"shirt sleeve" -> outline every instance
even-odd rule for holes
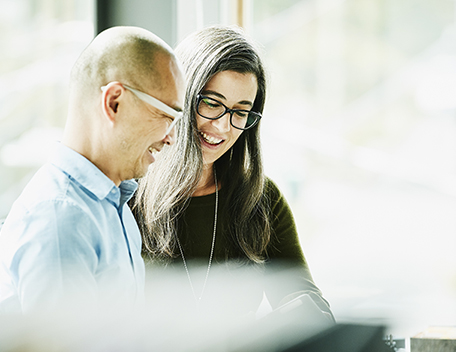
[[[11,225],[3,229],[2,234],[10,237],[9,243],[11,247],[7,250],[13,254],[10,261],[9,269],[23,312],[63,308],[62,305],[72,305],[75,299],[88,304],[95,303],[97,290],[97,286],[95,278],[97,263],[97,245],[95,240],[98,230],[94,221],[85,211],[78,206],[67,202],[54,200],[43,202],[26,212],[21,219],[11,222]]]
[[[278,188],[269,178],[266,183],[266,193],[269,199],[271,206],[271,219],[272,235],[271,242],[268,248],[268,260],[266,266],[266,294],[273,308],[277,306],[288,299],[286,297],[295,297],[297,294],[308,293],[318,306],[324,311],[331,313],[328,302],[324,299],[320,290],[315,284],[301,247],[293,215],[291,210],[286,200]]]

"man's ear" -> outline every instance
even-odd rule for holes
[[[110,82],[107,86],[103,87],[102,98],[102,109],[104,116],[108,119],[110,123],[114,124],[116,121],[116,117],[118,112],[119,106],[120,101],[122,96],[125,92],[125,89],[120,82]]]

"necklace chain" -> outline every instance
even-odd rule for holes
[[[178,237],[177,238],[177,242],[183,262],[184,267],[186,271],[192,292],[196,302],[199,303],[204,293],[209,274],[212,262],[215,244],[216,232],[217,225],[218,209],[218,186],[216,172],[214,167],[214,177],[216,189],[215,196],[216,194],[215,205],[215,210],[212,243],[211,248],[208,265],[206,272],[205,278],[201,293],[199,297],[197,297],[195,291],[189,272],[187,264],[185,258],[183,250]]]

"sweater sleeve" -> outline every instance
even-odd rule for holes
[[[266,183],[266,195],[270,203],[270,222],[272,230],[272,236],[270,244],[268,248],[268,256],[270,260],[276,261],[281,260],[287,262],[292,262],[297,265],[308,267],[307,266],[300,244],[293,215],[289,206],[286,200],[274,182],[268,179]]]
[[[314,282],[301,247],[293,215],[291,210],[286,200],[278,188],[272,180],[267,179],[265,191],[270,203],[270,221],[272,230],[271,241],[268,247],[266,270],[266,275],[265,292],[272,307],[275,308],[288,299],[288,297],[293,297],[301,293],[308,293],[318,306],[323,310],[331,314],[328,302],[322,296],[321,292]]]

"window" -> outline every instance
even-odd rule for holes
[[[12,204],[30,178],[46,159],[49,146],[60,137],[67,113],[68,85],[71,67],[80,53],[93,37],[93,0],[0,0],[0,35],[2,46],[0,53],[0,217],[5,218]]]
[[[456,246],[456,58],[455,1],[325,0],[253,0],[251,34],[264,48],[264,55],[270,74],[269,97],[262,122],[262,141],[267,174],[277,181],[291,203],[298,226],[304,251],[316,281],[327,297],[338,319],[390,323],[395,333],[410,337],[429,325],[452,325],[456,314],[456,257],[454,253]]]

